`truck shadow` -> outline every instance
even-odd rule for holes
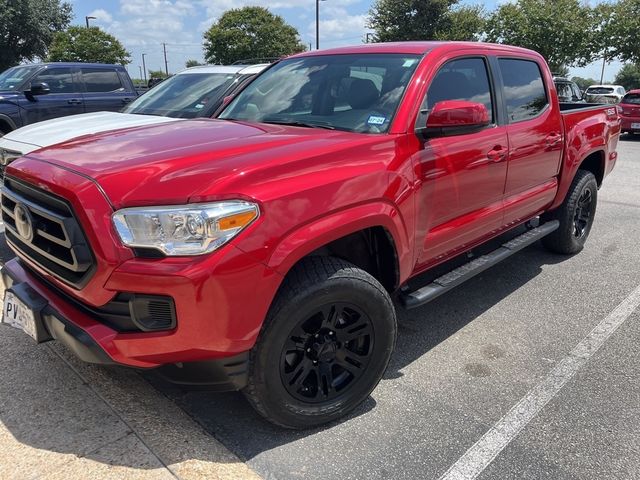
[[[402,370],[514,292],[540,274],[543,266],[563,262],[567,257],[550,254],[537,243],[427,305],[411,311],[407,311],[398,306],[398,337],[396,350],[381,384],[402,377]],[[243,460],[248,461],[271,449],[315,435],[321,435],[324,430],[330,429],[369,412],[376,407],[375,392],[355,411],[340,421],[321,428],[303,431],[290,431],[273,426],[261,418],[248,404],[240,393],[216,393],[186,389],[170,384],[154,374],[145,374],[146,379],[175,402],[201,424],[205,430],[219,440]]]

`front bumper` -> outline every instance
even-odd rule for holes
[[[14,269],[3,266],[0,270],[0,292],[10,290],[35,313],[38,343],[55,340],[63,344],[82,361],[93,364],[130,366],[116,362],[94,338],[67,318],[48,302],[41,294],[42,290],[25,271],[16,269],[14,264]],[[222,391],[240,390],[247,384],[248,351],[230,357],[192,362],[181,362],[163,365],[157,368],[157,372],[166,379],[176,384],[204,386],[211,390]]]

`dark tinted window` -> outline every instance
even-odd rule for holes
[[[548,104],[548,102],[540,69],[536,62],[526,60],[508,59],[499,59],[499,63],[504,85],[504,93],[508,116],[511,122],[515,122],[529,119],[538,115]]]
[[[466,58],[448,62],[437,73],[429,88],[418,119],[418,126],[424,126],[429,112],[436,103],[447,100],[463,100],[483,104],[487,109],[493,122],[493,112],[491,91],[487,68],[484,60],[480,58]]]
[[[622,99],[621,103],[628,104],[640,104],[640,94],[636,93],[630,93],[632,94],[628,94]]]
[[[32,83],[48,83],[51,93],[75,93],[77,90],[74,85],[71,69],[69,68],[50,68],[37,75],[32,81]]]
[[[119,76],[115,70],[91,68],[82,68],[81,70],[87,93],[100,93],[117,91],[123,89]]]

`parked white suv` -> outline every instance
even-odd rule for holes
[[[592,85],[585,90],[585,97],[588,102],[597,103],[619,103],[626,93],[625,88],[620,85]]]

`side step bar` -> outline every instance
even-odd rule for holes
[[[477,258],[466,264],[461,266],[438,278],[431,283],[415,291],[401,293],[399,297],[402,305],[408,309],[415,308],[427,303],[502,261],[559,228],[559,221],[555,220],[542,224],[511,240],[492,252]]]

